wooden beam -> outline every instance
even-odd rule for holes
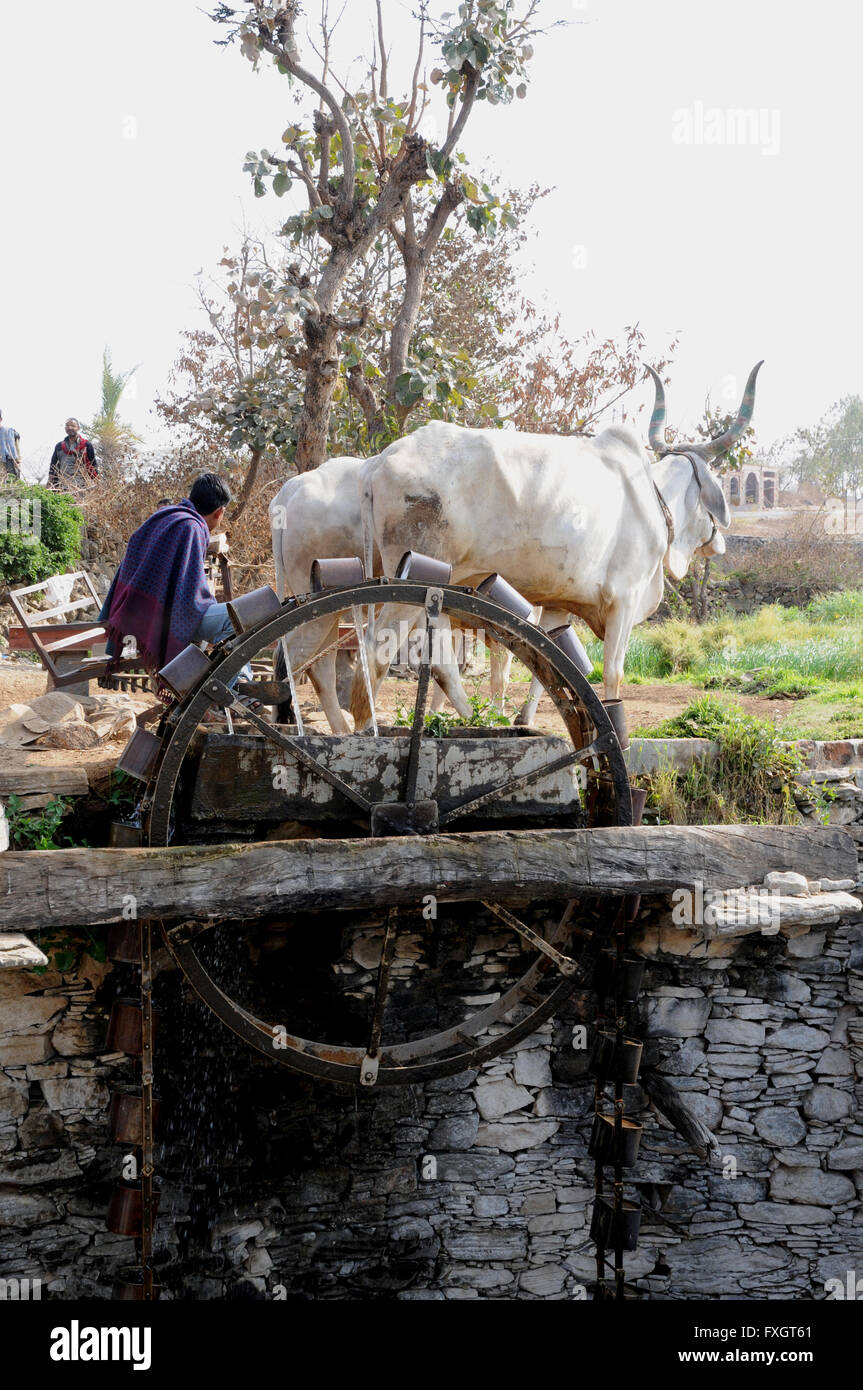
[[[262,915],[281,912],[419,904],[427,893],[446,900],[565,898],[587,894],[651,893],[681,887],[729,887],[760,883],[769,870],[801,869],[814,878],[847,878],[856,873],[855,844],[840,830],[750,826],[692,827],[669,826],[578,830],[496,831],[403,838],[291,840],[249,844],[148,849],[78,849],[5,853],[0,860],[0,928],[28,929],[118,921],[133,911],[140,917],[195,918]]]
[[[14,793],[18,795],[83,796],[89,792],[89,782],[85,769],[78,767],[54,767],[31,765],[0,771],[0,798]]]

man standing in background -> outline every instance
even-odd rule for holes
[[[0,456],[7,476],[20,478],[20,454],[19,447],[20,435],[14,427],[3,423],[2,411],[0,411]]]
[[[48,486],[68,491],[71,487],[79,487],[86,481],[93,481],[98,475],[93,445],[81,434],[79,421],[74,417],[70,417],[65,423],[66,435],[54,448],[49,467]]]

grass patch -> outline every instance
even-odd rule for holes
[[[684,775],[665,769],[638,779],[648,789],[648,805],[658,814],[661,821],[678,824],[731,823],[788,823],[796,814],[790,787],[803,764],[797,751],[782,746],[783,735],[772,720],[752,718],[740,706],[722,702],[708,694],[690,703],[684,711],[650,730],[651,737],[693,737],[711,739],[720,746],[717,760],[706,764],[694,763]]]

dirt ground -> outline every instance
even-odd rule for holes
[[[23,766],[48,768],[77,767],[85,770],[94,790],[104,786],[125,745],[125,735],[95,749],[79,750],[25,750],[0,747],[0,773],[13,772]],[[686,684],[660,685],[625,685],[622,690],[629,728],[655,725],[683,710],[686,705],[703,693],[698,686]],[[0,709],[45,693],[47,676],[35,663],[5,659],[0,662]],[[385,684],[379,704],[380,723],[395,723],[397,707],[412,706],[415,690],[414,682],[390,679]],[[793,702],[735,695],[734,699],[739,702],[747,713],[762,717],[769,715],[780,721],[793,709]],[[309,729],[327,730],[328,726],[317,705],[310,685],[304,684],[299,691],[304,719]],[[535,725],[549,731],[563,731],[549,697],[542,697]],[[511,718],[527,692],[526,683],[512,682],[508,690],[507,712]],[[470,691],[486,700],[490,694],[488,682],[470,683]]]
[[[97,789],[104,787],[124,748],[128,736],[123,735],[100,746],[83,750],[47,749],[34,750],[0,747],[0,773],[11,773],[23,767],[62,768],[80,768],[86,771],[91,787]],[[12,704],[25,702],[45,693],[48,687],[46,673],[32,661],[4,658],[0,663],[0,710]],[[94,693],[98,690],[95,684],[91,687]]]

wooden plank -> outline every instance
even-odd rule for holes
[[[0,770],[0,795],[5,797],[10,794],[25,795],[82,796],[88,794],[89,784],[86,770],[78,767],[46,767],[30,765],[10,770]]]
[[[8,628],[9,644],[10,650],[20,651],[32,649],[30,633],[43,642],[49,641],[59,635],[75,636],[78,640],[93,631],[93,620],[89,622],[54,624],[33,624],[29,630],[21,626],[13,625]],[[81,643],[80,650],[88,650],[93,645],[91,641]],[[66,649],[74,651],[78,648],[70,644]],[[102,642],[106,639],[102,629]]]
[[[847,878],[856,871],[855,845],[841,830],[752,826],[684,827],[671,826],[580,830],[496,831],[408,838],[299,840],[210,847],[175,847],[159,849],[81,849],[5,853],[0,864],[0,926],[23,930],[49,926],[91,924],[120,920],[133,902],[138,915],[172,918],[264,915],[288,911],[419,904],[427,893],[448,900],[564,898],[586,894],[654,893],[679,887],[729,887],[759,883],[770,869],[801,869],[814,878]]]
[[[220,822],[345,820],[345,798],[263,737],[207,734],[195,745],[201,754],[189,807],[193,821]],[[437,799],[442,814],[470,797],[546,765],[572,749],[564,738],[511,729],[496,735],[486,730],[461,730],[456,738],[428,738],[421,744],[416,796]],[[396,800],[405,781],[409,740],[405,731],[376,739],[309,734],[297,739],[300,746],[373,803]],[[569,815],[579,807],[578,768],[571,767],[501,798],[482,810],[483,819],[500,820],[534,816]]]

